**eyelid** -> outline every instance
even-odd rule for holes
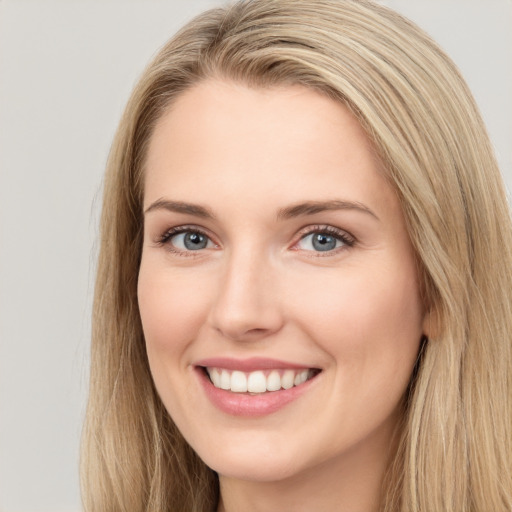
[[[158,246],[165,246],[169,252],[182,256],[195,257],[200,256],[200,253],[204,250],[183,250],[175,247],[169,242],[173,237],[180,234],[189,232],[201,234],[209,239],[217,249],[219,245],[208,231],[203,228],[196,225],[178,225],[165,230],[162,234],[158,236],[154,243]]]
[[[326,224],[324,225],[312,225],[302,228],[298,233],[296,239],[293,243],[291,249],[304,252],[305,253],[312,253],[307,256],[318,257],[323,257],[332,256],[343,250],[351,247],[356,243],[356,239],[352,234],[345,230]],[[301,241],[308,236],[315,233],[323,233],[331,235],[342,241],[344,245],[329,251],[321,252],[323,251],[315,251],[303,250],[297,247],[300,241]]]
[[[347,231],[327,224],[317,224],[303,227],[298,232],[291,247],[292,250],[301,251],[313,257],[323,257],[332,256],[343,250],[352,247],[357,241],[355,237]],[[165,230],[162,234],[157,237],[155,244],[159,246],[167,246],[167,250],[175,254],[179,255],[196,257],[201,255],[204,250],[181,250],[174,247],[169,242],[172,237],[182,233],[193,232],[198,233],[208,238],[214,244],[216,249],[220,248],[220,244],[216,241],[214,236],[207,230],[199,226],[191,224],[174,226]],[[300,241],[306,237],[315,233],[325,233],[333,236],[342,242],[343,246],[325,252],[317,251],[304,250],[297,247]]]

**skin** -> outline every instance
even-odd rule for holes
[[[393,435],[399,419],[399,404],[409,382],[426,322],[420,298],[415,260],[398,199],[386,179],[363,129],[345,106],[301,85],[257,90],[239,84],[214,80],[200,83],[181,95],[159,122],[152,137],[146,163],[144,244],[138,286],[139,303],[151,371],[159,394],[177,426],[202,459],[219,474],[221,489],[220,511],[331,511],[370,512],[378,509],[381,481],[395,443]],[[278,359],[322,370],[300,397],[274,413],[260,417],[239,417],[222,412],[210,402],[198,380],[195,363],[205,357],[247,358],[256,356]],[[187,250],[179,235],[161,241],[170,228],[182,226],[204,231],[209,241],[204,250]],[[323,231],[329,225],[351,240],[349,244],[340,240],[334,250],[319,252],[312,246],[310,233]],[[310,202],[345,201],[352,207],[284,216],[283,209]],[[208,219],[194,211],[178,212],[159,207],[158,200],[186,202],[206,208],[214,216]]]

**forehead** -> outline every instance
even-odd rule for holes
[[[233,200],[234,195],[240,196],[240,202],[260,196],[269,204],[274,200],[288,201],[332,199],[336,195],[353,195],[354,200],[368,200],[372,196],[380,196],[380,201],[389,202],[394,194],[390,190],[372,146],[360,124],[345,105],[313,90],[300,86],[284,86],[265,89],[249,87],[231,82],[205,81],[183,92],[157,124],[150,142],[146,165],[144,206],[167,194],[180,196],[179,200],[196,201],[212,200],[213,194]]]

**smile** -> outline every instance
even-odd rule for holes
[[[207,398],[217,409],[232,416],[245,417],[260,417],[270,414],[276,413],[305,394],[309,394],[308,390],[315,388],[320,375],[323,371],[319,368],[309,367],[300,364],[272,359],[258,357],[246,359],[236,359],[221,357],[198,360],[193,366],[199,382]]]
[[[314,377],[320,371],[316,369],[282,369],[260,370],[250,372],[214,367],[206,367],[205,369],[212,383],[216,388],[233,392],[234,393],[251,393],[256,394],[286,390],[304,383]]]

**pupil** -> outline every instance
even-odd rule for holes
[[[336,238],[330,235],[324,234],[316,234],[313,238],[313,246],[316,250],[321,251],[326,251],[335,249],[336,245]]]
[[[184,238],[184,244],[187,249],[192,250],[196,250],[205,248],[207,244],[207,238],[199,233],[187,233]]]

